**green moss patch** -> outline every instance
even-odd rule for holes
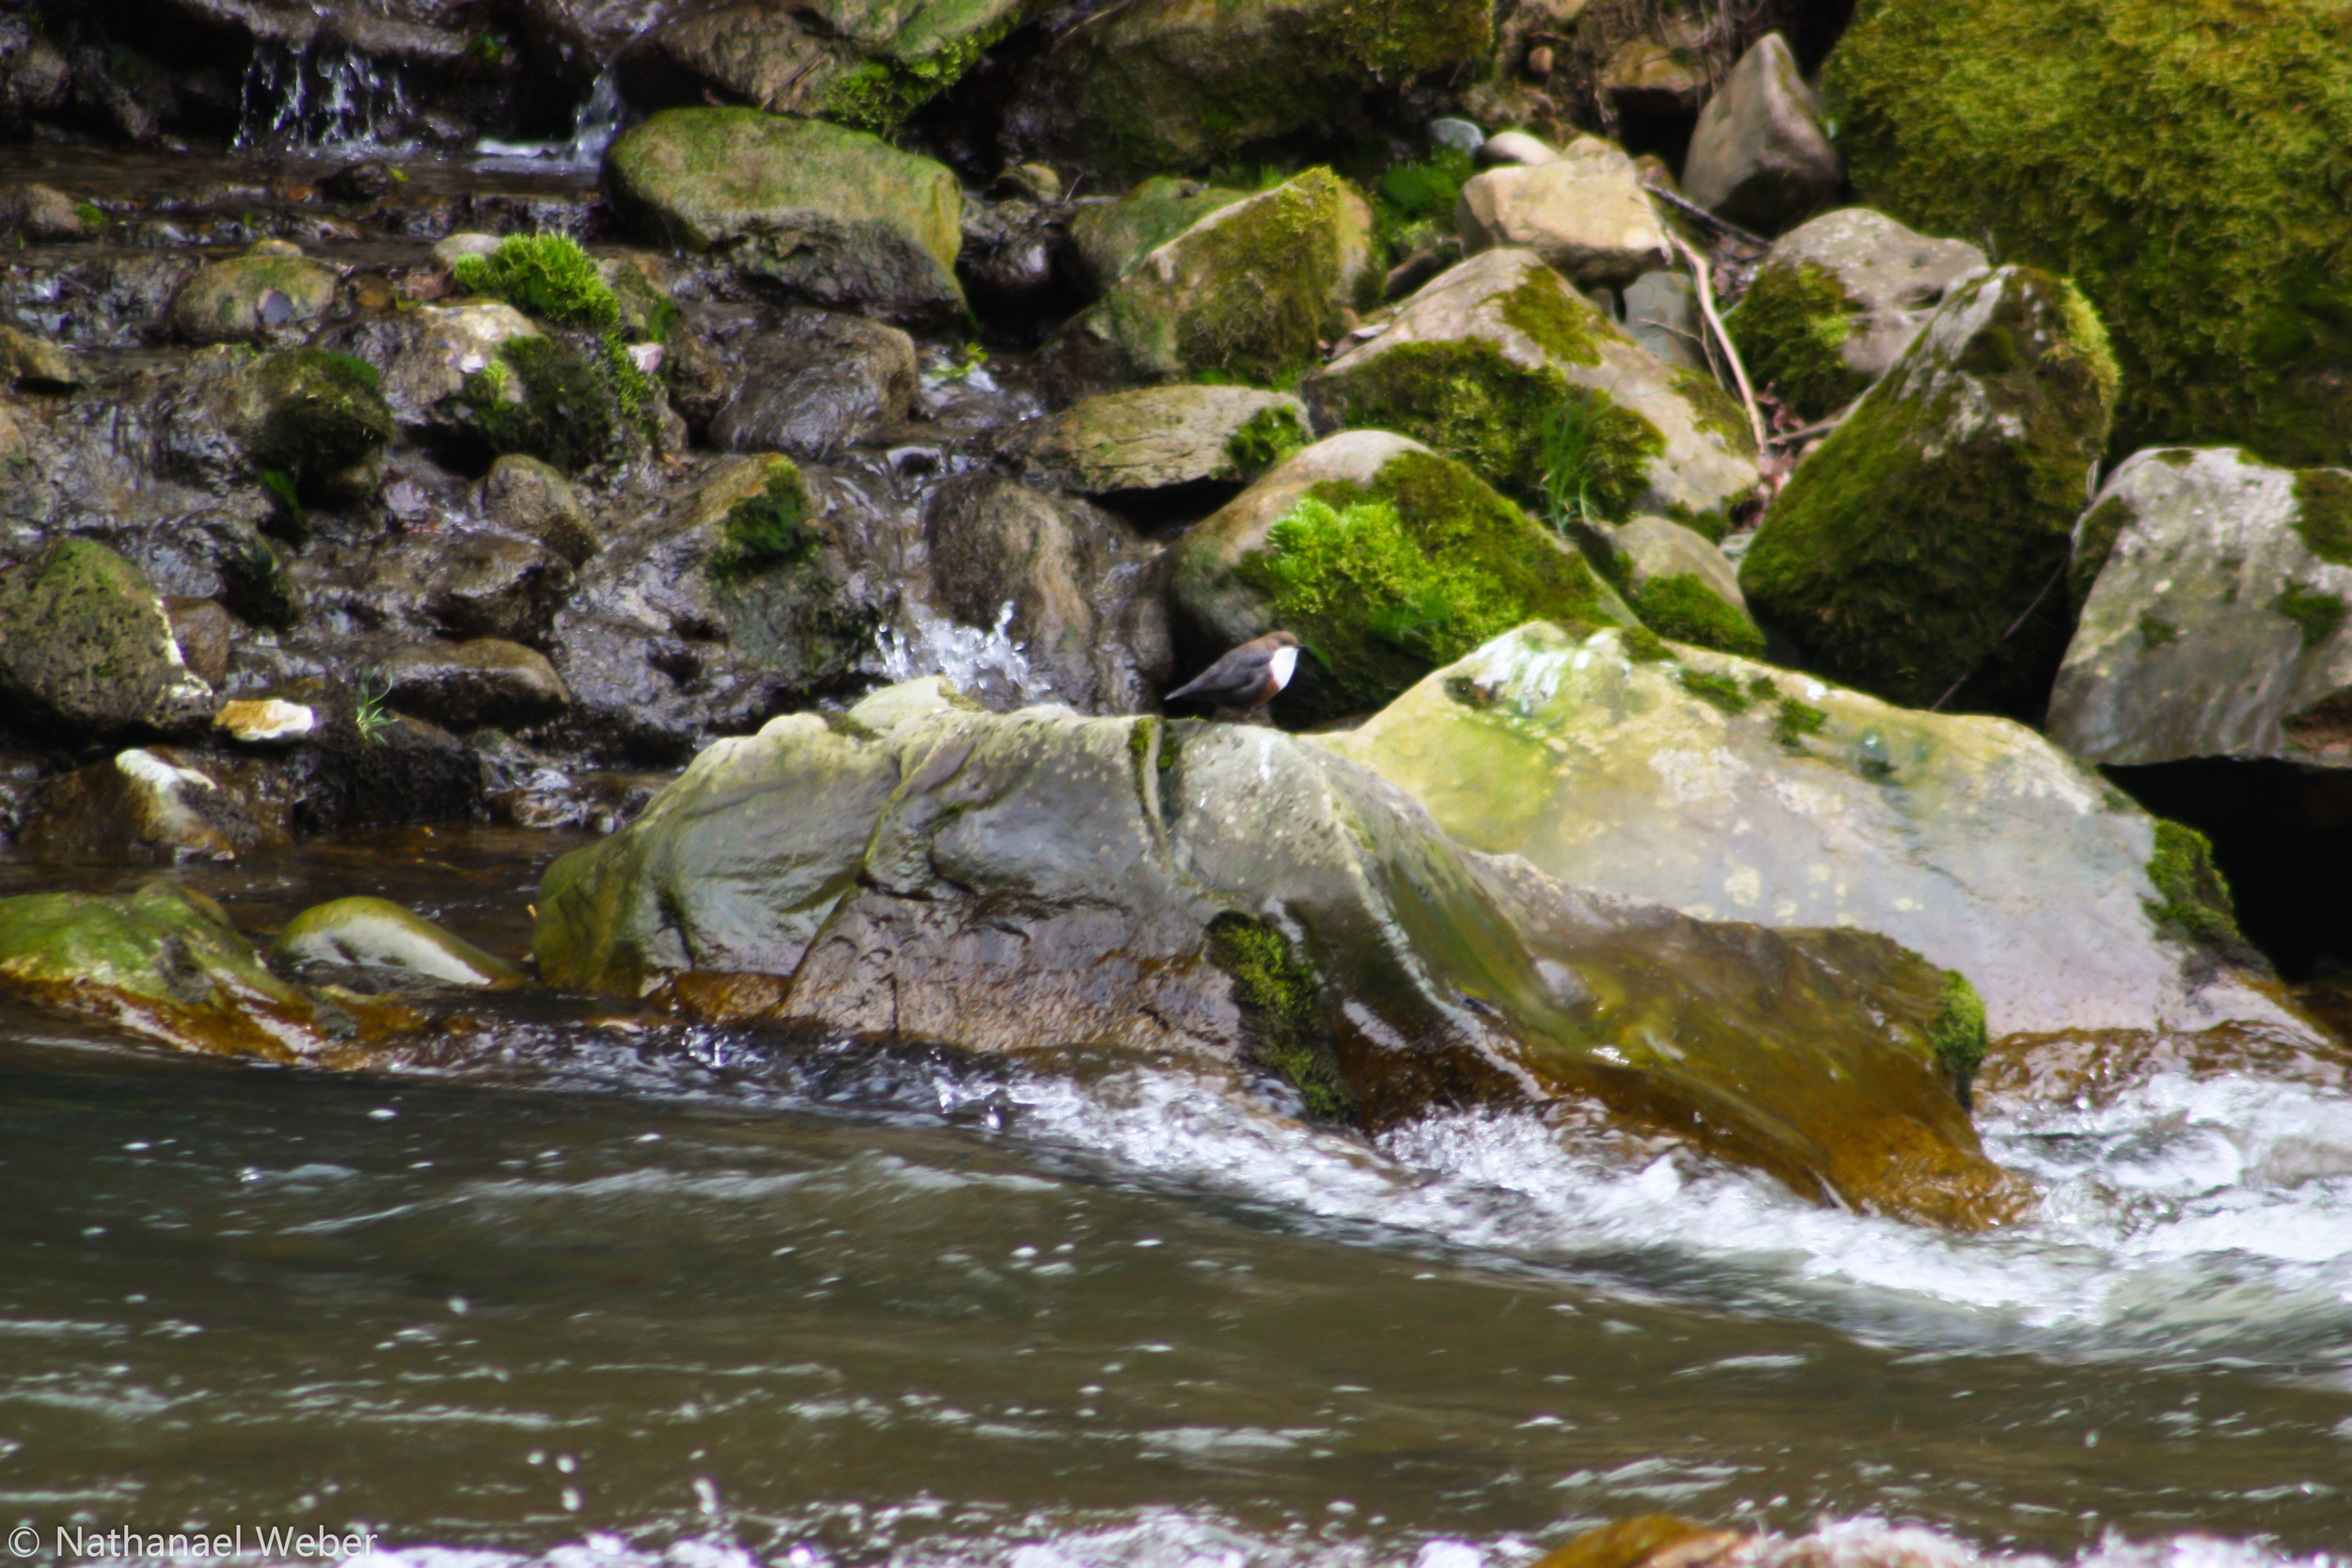
[[[1684,666],[1676,671],[1676,680],[1683,690],[1731,717],[1742,715],[1754,706],[1756,699],[1732,676],[1702,671]]]
[[[596,370],[572,350],[551,339],[534,336],[511,340],[501,346],[500,360],[469,379],[462,397],[473,410],[484,436],[496,451],[532,455],[572,473],[604,460],[615,451],[619,428],[613,399]],[[521,402],[511,402],[503,395],[511,375],[521,390]]]
[[[508,236],[492,254],[459,257],[452,274],[468,292],[501,300],[546,325],[580,329],[596,337],[600,352],[596,367],[621,413],[652,432],[654,414],[662,396],[660,386],[638,368],[629,354],[628,324],[633,313],[653,332],[665,332],[675,311],[640,278],[637,286],[652,299],[631,313],[603,277],[596,263],[575,240],[556,232]],[[501,450],[535,451],[518,447]]]
[[[1840,350],[1853,332],[1852,313],[1861,308],[1829,269],[1808,261],[1790,265],[1763,267],[1738,306],[1724,317],[1724,325],[1756,387],[1771,386],[1788,404],[1808,419],[1821,419],[1867,388],[1868,379],[1847,363]]]
[[[2352,473],[2339,468],[2312,468],[2299,471],[2296,477],[2296,494],[2298,509],[2294,527],[2309,550],[2323,561],[2341,565],[2352,565]]]
[[[1354,1109],[1354,1099],[1339,1072],[1316,974],[1274,923],[1230,911],[1214,918],[1207,930],[1209,960],[1232,977],[1250,1064],[1278,1076],[1298,1092],[1310,1116],[1322,1121],[1344,1121]]]
[[[257,471],[283,475],[290,489],[300,499],[319,501],[323,486],[389,445],[395,431],[391,413],[377,392],[378,372],[351,356],[306,346],[270,355],[249,370],[261,411],[245,442]]]
[[[1807,737],[1820,734],[1826,726],[1828,716],[1825,710],[1794,698],[1783,696],[1775,704],[1773,725],[1774,739],[1782,746],[1791,751],[1802,752]]]
[[[2296,624],[2300,632],[2304,650],[2311,650],[2328,641],[2340,627],[2345,616],[2347,607],[2342,596],[2319,592],[2298,583],[2290,583],[2269,604],[2268,608]]]
[[[2142,904],[2159,935],[2242,960],[2253,952],[2236,923],[2231,891],[2213,856],[2211,843],[2203,834],[2179,822],[2159,818],[2154,825],[2153,852],[2145,870],[2158,895]]]
[[[1254,478],[1310,444],[1310,436],[1294,407],[1269,405],[1249,416],[1227,439],[1224,451],[1236,474],[1245,479]]]
[[[2144,647],[2153,652],[2179,640],[2181,633],[2177,626],[2158,616],[2150,613],[2141,615],[2137,626]]]
[[[1986,1053],[1988,1043],[1986,1010],[1979,994],[1963,974],[1954,970],[1946,972],[1938,1010],[1929,1027],[1929,1043],[1936,1064],[1946,1077],[1963,1109],[1973,1109],[1973,1083]]]
[[[762,492],[737,501],[725,514],[721,529],[722,542],[707,560],[706,569],[717,581],[734,581],[768,570],[799,564],[813,556],[827,541],[824,532],[808,521],[812,508],[805,483],[796,465],[780,458],[770,465],[768,481]]]
[[[1766,647],[1761,630],[1696,575],[1684,573],[1656,577],[1642,586],[1631,604],[1645,625],[1664,638],[1748,657],[1760,657]]]
[[[2066,575],[2071,602],[2078,609],[2086,602],[2121,533],[2136,520],[2137,515],[2130,503],[2118,495],[2109,495],[2090,509],[2078,525]]]

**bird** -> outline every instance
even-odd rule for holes
[[[1192,699],[1214,705],[1221,717],[1248,719],[1286,688],[1295,671],[1301,641],[1292,632],[1277,629],[1230,650],[1191,681],[1166,695],[1166,702]]]

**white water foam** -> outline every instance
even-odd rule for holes
[[[1012,601],[1004,603],[993,626],[984,630],[938,615],[911,600],[903,612],[903,625],[882,631],[868,669],[893,684],[939,673],[955,687],[993,706],[1009,706],[1055,700],[1050,685],[1031,665],[1025,646],[1009,635],[1016,607]]]

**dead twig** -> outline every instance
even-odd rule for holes
[[[1740,398],[1749,420],[1756,447],[1759,454],[1766,449],[1767,436],[1766,426],[1743,364],[1716,310],[1709,270],[1704,258],[1686,241],[1669,228],[1666,234],[1694,272],[1696,302],[1704,319],[1731,367]]]
[[[1767,239],[1720,217],[1705,208],[1674,192],[1657,184],[1645,182],[1644,189],[1654,198],[1663,200],[1680,212],[1706,225],[1744,243],[1764,249],[1770,249],[1771,242]]]

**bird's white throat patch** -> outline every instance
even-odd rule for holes
[[[1270,672],[1275,689],[1279,692],[1286,688],[1295,671],[1298,655],[1298,648],[1286,646],[1276,649],[1271,656]]]

